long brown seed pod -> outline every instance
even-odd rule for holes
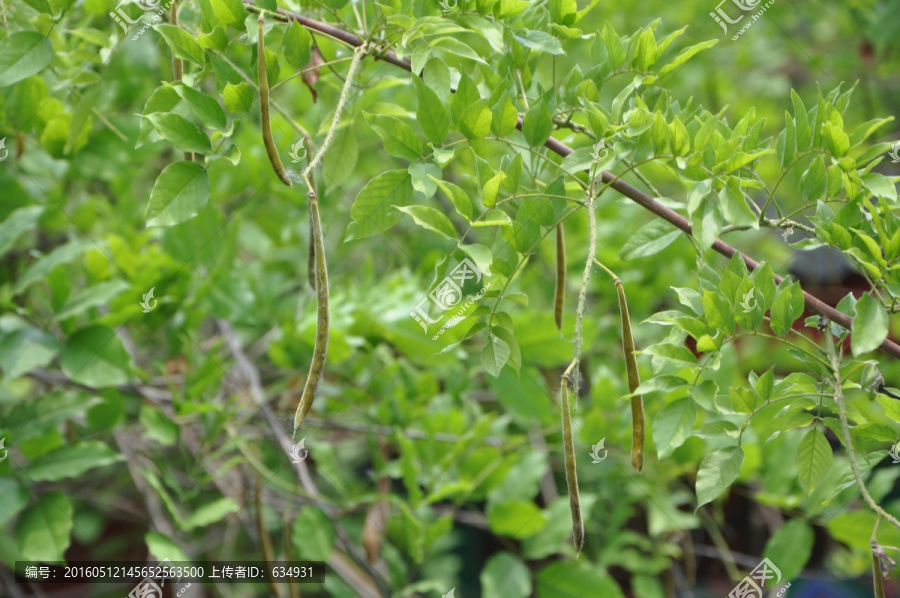
[[[258,82],[260,97],[260,108],[262,124],[263,139],[267,154],[274,171],[280,180],[286,185],[290,187],[292,183],[282,162],[276,148],[271,128],[269,106],[269,85],[267,77],[265,52],[264,31],[264,19],[261,13],[258,20]]]
[[[573,529],[573,542],[577,551],[581,550],[584,540],[584,526],[577,477],[577,467],[568,396],[568,382],[570,373],[577,362],[573,360],[563,375],[561,381],[561,396],[562,428],[564,448],[566,479],[569,498]]]
[[[561,330],[563,321],[563,314],[565,299],[566,271],[566,250],[563,223],[557,224],[556,235],[556,283],[554,301],[554,312],[557,328]]]
[[[883,575],[879,558],[878,557],[874,550],[872,552],[872,567],[874,583],[874,598],[885,598],[885,594],[883,580]]]
[[[635,350],[630,319],[623,284],[617,276],[615,282],[617,290],[622,323],[623,344],[629,388],[633,394],[640,385],[640,379],[635,354]],[[631,461],[635,470],[640,472],[642,468],[645,427],[643,400],[641,395],[631,396],[632,424],[632,442]]]
[[[315,268],[315,287],[317,295],[317,318],[316,335],[313,356],[306,382],[295,413],[294,426],[295,432],[302,424],[311,407],[324,372],[328,346],[330,317],[328,277],[323,233],[314,178],[310,174],[306,175],[310,211],[309,216],[312,236],[314,240]]]
[[[613,279],[616,286],[622,324],[623,347],[625,355],[626,369],[630,393],[634,393],[640,385],[639,371],[637,365],[631,323],[623,283],[614,273],[594,257],[594,263],[608,273]],[[634,468],[638,472],[642,471],[645,427],[643,399],[641,395],[631,396],[632,426],[632,442],[631,461]]]

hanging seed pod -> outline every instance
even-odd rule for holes
[[[573,529],[573,542],[577,551],[581,550],[584,540],[584,528],[580,497],[577,478],[576,460],[568,396],[568,382],[569,372],[575,364],[574,361],[562,376],[561,385],[561,397],[562,427],[567,488],[569,496],[570,507]]]
[[[563,314],[565,299],[566,269],[566,250],[563,223],[557,224],[556,235],[556,282],[554,302],[554,315],[557,328],[561,330],[563,321]]]
[[[317,297],[317,318],[316,335],[313,356],[306,382],[295,413],[294,426],[295,432],[302,424],[311,407],[324,373],[329,336],[330,311],[329,304],[329,287],[323,234],[314,182],[310,179],[311,185],[308,192],[310,211],[309,217],[314,241],[315,277],[315,286]]]
[[[269,88],[266,67],[264,31],[264,20],[261,13],[258,22],[258,77],[263,138],[268,157],[275,173],[284,184],[290,187],[292,183],[283,165],[276,148],[271,128],[269,105]]]
[[[635,355],[631,324],[624,288],[620,279],[616,276],[615,281],[618,296],[622,325],[623,344],[628,382],[630,392],[634,393],[640,385],[640,379]],[[640,395],[631,396],[632,424],[632,442],[631,461],[635,470],[640,472],[643,464],[643,453],[645,429],[643,400]]]

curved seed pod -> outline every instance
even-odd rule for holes
[[[566,271],[566,252],[563,223],[557,224],[556,237],[556,282],[554,302],[554,313],[556,324],[558,329],[562,328],[565,297]]]
[[[885,598],[885,592],[883,582],[883,574],[879,557],[876,552],[873,541],[872,560],[872,566],[874,585],[874,598]]]
[[[270,121],[269,102],[269,86],[267,78],[264,35],[263,31],[264,21],[261,13],[258,22],[258,77],[263,138],[267,154],[274,171],[283,183],[290,187],[292,183],[286,171],[278,154],[273,138]]]
[[[623,285],[620,279],[616,276],[615,281],[618,296],[622,325],[623,344],[629,388],[632,394],[640,385],[640,379],[634,351],[634,344],[630,319]],[[641,395],[631,396],[632,424],[632,444],[631,459],[634,469],[639,472],[642,470],[645,427],[643,401]]]
[[[295,414],[294,425],[294,432],[300,427],[311,407],[324,372],[329,336],[329,325],[330,319],[328,278],[323,234],[314,182],[311,182],[308,193],[310,212],[309,216],[314,242],[315,264],[315,287],[317,295],[317,321],[316,334],[313,357],[307,379]]]
[[[581,550],[584,540],[584,526],[577,477],[576,461],[568,396],[568,380],[569,372],[576,362],[573,362],[562,376],[561,389],[562,430],[563,434],[566,478],[573,528],[573,542],[577,551]]]

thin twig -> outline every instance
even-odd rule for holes
[[[852,439],[850,435],[847,411],[843,393],[843,385],[840,372],[841,363],[834,346],[829,327],[826,333],[825,343],[834,379],[833,384],[834,397],[838,410],[841,427],[842,439],[845,445],[854,478],[866,503],[878,516],[888,521],[900,530],[900,521],[888,513],[875,502],[864,483],[856,458],[852,444]]]

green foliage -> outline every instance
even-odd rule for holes
[[[439,2],[178,2],[180,20],[126,31],[108,16],[114,1],[7,3],[0,47],[0,139],[6,139],[0,181],[0,434],[10,458],[0,462],[0,524],[13,542],[0,549],[2,561],[74,559],[73,540],[97,560],[125,545],[169,559],[262,559],[261,537],[272,537],[277,559],[313,559],[354,566],[352,575],[333,567],[318,595],[352,596],[380,587],[389,595],[442,594],[525,597],[666,595],[670,570],[690,549],[683,540],[726,524],[734,486],[758,508],[778,509],[788,520],[760,545],[788,582],[802,576],[816,539],[826,534],[844,546],[827,554],[837,577],[868,571],[870,541],[900,544],[897,530],[858,501],[857,467],[875,502],[896,517],[895,470],[879,466],[900,433],[896,359],[875,353],[888,339],[900,296],[900,226],[889,117],[896,109],[876,85],[896,62],[896,9],[874,0],[829,9],[842,17],[810,38],[804,28],[819,8],[797,7],[799,51],[762,19],[736,41],[706,39],[720,32],[706,4],[652,2],[641,11],[598,9],[598,0],[477,0],[443,13]],[[310,272],[309,191],[321,209],[329,271],[330,321],[325,376],[299,437],[309,440],[309,459],[292,464],[283,439],[317,341],[316,282]],[[785,276],[792,253],[827,247],[852,267],[868,287],[838,304],[848,327],[812,315],[800,281]],[[574,549],[559,430],[559,379],[575,357],[579,392],[571,415],[587,543],[579,556]],[[585,260],[593,237],[597,256],[627,287],[642,384],[632,393],[626,378],[614,284]],[[277,186],[261,141],[256,64],[269,73],[274,143],[296,188]],[[639,476],[627,466],[632,394],[645,396],[650,448]],[[464,580],[456,553],[468,554],[469,523],[501,544]],[[821,62],[849,81],[866,68],[865,86],[813,86],[809,62]],[[142,502],[165,526],[142,513],[117,538],[100,531]],[[350,33],[365,41],[359,75],[346,84]],[[856,64],[850,34],[872,42],[878,66]],[[303,15],[344,32],[313,29],[271,13],[302,6]],[[299,177],[335,125],[310,190]],[[721,258],[723,239],[764,260],[751,270],[741,256]],[[560,330],[552,315],[557,278],[567,305]],[[652,214],[624,200],[620,180],[637,189]],[[267,48],[258,64],[257,18],[263,8]],[[609,458],[592,464],[589,449],[603,441]],[[257,530],[253,482],[264,479]],[[172,77],[172,57],[184,60],[184,78]],[[340,122],[333,122],[341,92],[347,100]],[[229,542],[207,541],[228,526]],[[151,18],[128,4],[130,20]],[[559,226],[566,251],[556,255]]]

